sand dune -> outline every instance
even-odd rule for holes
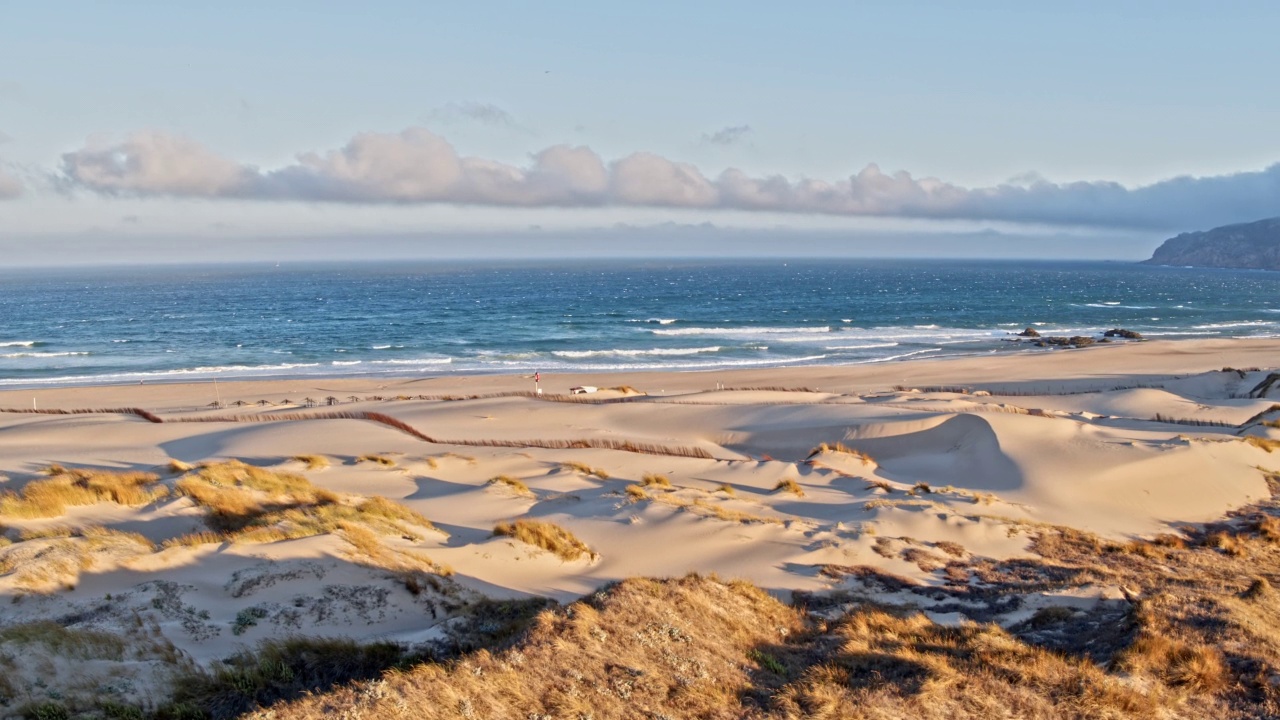
[[[163,671],[208,663],[263,638],[299,633],[420,643],[443,637],[452,622],[480,597],[573,599],[622,578],[705,572],[749,579],[780,596],[834,588],[842,582],[822,568],[867,565],[923,584],[941,584],[949,557],[1025,557],[1036,524],[1066,525],[1120,541],[1169,531],[1183,524],[1208,522],[1269,495],[1261,468],[1275,469],[1277,456],[1245,436],[1277,438],[1276,428],[1244,424],[1280,399],[1242,397],[1267,371],[1223,372],[1222,366],[1260,367],[1280,349],[1280,341],[1212,341],[835,368],[634,376],[625,379],[648,395],[601,394],[576,403],[516,394],[525,381],[509,377],[219,383],[223,399],[278,404],[209,409],[207,385],[58,388],[0,393],[0,408],[47,408],[141,407],[164,422],[119,414],[55,415],[0,413],[0,475],[9,494],[49,477],[48,465],[92,471],[156,473],[156,499],[132,505],[109,501],[70,506],[49,517],[0,516],[12,544],[0,548],[0,592],[11,597],[5,625],[56,619],[86,631],[147,635],[146,662],[100,662],[132,679],[125,695],[138,701],[162,692]],[[301,478],[345,509],[382,496],[429,520],[436,530],[375,528],[375,548],[348,522],[293,539],[247,534],[173,547],[177,537],[211,530],[211,511],[181,487],[201,470],[173,471],[171,460],[191,465],[230,460]],[[575,560],[494,532],[495,525],[519,518],[564,528],[591,551]],[[368,419],[318,419],[331,411],[382,413],[441,443]],[[617,378],[544,378],[544,387],[617,384]],[[342,395],[338,408],[304,408],[282,400]],[[285,502],[261,489],[250,490],[263,508]],[[583,446],[608,443],[644,446],[645,452]],[[31,699],[43,693],[26,678],[17,685]],[[311,469],[301,456],[322,456],[329,467]]]

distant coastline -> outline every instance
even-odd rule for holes
[[[1245,269],[1275,271],[1280,270],[1280,218],[1271,218],[1253,222],[1224,226],[1205,231],[1183,233],[1164,242],[1144,264],[1152,265],[1209,268]]]

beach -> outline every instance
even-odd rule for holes
[[[626,577],[676,577],[692,571],[749,580],[778,597],[854,587],[836,568],[871,567],[920,586],[944,585],[955,562],[1026,557],[1035,528],[1062,525],[1121,543],[1215,521],[1270,497],[1264,471],[1277,469],[1276,389],[1257,391],[1277,367],[1278,338],[1116,342],[1107,346],[833,366],[679,372],[560,374],[523,375],[286,379],[53,387],[0,391],[0,477],[14,504],[0,519],[13,543],[0,549],[7,625],[77,616],[82,627],[147,638],[129,662],[95,661],[84,672],[131,678],[128,697],[153,696],[171,669],[208,664],[264,639],[300,634],[424,644],[443,637],[453,616],[478,598],[573,600]],[[19,502],[27,485],[65,476],[74,485],[76,473],[146,473],[137,502],[120,495],[43,514]],[[515,521],[546,523],[580,544],[578,552],[519,533]],[[233,524],[204,493],[235,491],[247,507]],[[1072,602],[1087,604],[1120,597],[1123,589],[1102,584],[1080,589]],[[1014,622],[1037,610],[1031,601],[1001,621]],[[370,498],[384,498],[401,510],[374,510]],[[334,508],[357,508],[324,527]]]

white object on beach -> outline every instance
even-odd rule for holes
[[[598,392],[598,387],[594,386],[575,386],[570,388],[570,394],[588,394]]]

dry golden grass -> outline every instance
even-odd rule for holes
[[[894,488],[890,483],[884,480],[877,479],[867,480],[868,484],[867,489],[870,490],[878,489],[883,491],[884,493],[889,494],[893,492]]]
[[[307,455],[297,455],[290,458],[294,461],[304,464],[307,470],[316,471],[330,467],[330,459],[323,455],[309,454]]]
[[[645,487],[671,489],[672,485],[668,477],[664,475],[651,473],[645,473],[642,477],[640,484]]]
[[[167,549],[177,547],[195,547],[207,544],[221,544],[227,540],[226,536],[219,533],[204,531],[189,533],[164,540],[161,544],[162,549]]]
[[[778,517],[763,516],[727,508],[718,503],[711,503],[697,498],[689,506],[701,514],[729,522],[748,524],[757,523],[783,525],[784,521]]]
[[[719,492],[732,497],[736,495],[736,492],[732,485],[725,483],[716,488],[715,492]]]
[[[876,463],[870,456],[862,452],[848,447],[840,443],[831,444],[821,443],[817,447],[813,448],[806,458],[809,459],[825,454],[841,454],[851,456],[859,460],[865,465],[874,466]]]
[[[423,528],[440,532],[428,519],[419,513],[405,506],[380,496],[372,496],[359,503],[356,507],[361,516],[368,522],[370,518],[375,518],[393,523],[406,523]]]
[[[41,528],[29,528],[21,530],[18,535],[18,540],[22,542],[41,539],[67,538],[79,535],[77,528],[66,525],[54,525]]]
[[[805,493],[796,480],[792,478],[782,478],[774,487],[774,492],[788,492],[802,498],[805,497]]]
[[[1250,435],[1243,438],[1244,442],[1264,450],[1269,453],[1280,447],[1280,440],[1274,440],[1263,437]]]
[[[633,501],[638,501],[650,499],[650,496],[643,486],[638,484],[627,485],[625,489],[626,496]]]
[[[509,489],[516,495],[529,498],[536,497],[530,488],[524,482],[516,478],[506,475],[501,475],[491,478],[487,484],[494,485],[503,486]]]
[[[59,466],[51,466],[48,470],[49,478],[29,481],[18,493],[10,491],[0,495],[0,515],[24,518],[56,517],[64,514],[67,507],[89,505],[106,502],[129,506],[145,505],[167,495],[169,491],[154,474],[138,472],[113,472],[78,469],[68,470]]]
[[[584,463],[573,461],[560,463],[563,468],[574,471],[589,477],[593,476],[605,481],[610,478],[609,473],[601,468],[593,467]]]
[[[390,467],[395,466],[396,462],[392,459],[383,455],[369,454],[360,456],[356,460],[357,463],[370,462],[386,467]]]
[[[169,461],[166,467],[169,473],[181,475],[194,469],[194,466],[188,463],[175,459]]]
[[[594,559],[597,555],[588,546],[567,530],[553,523],[524,519],[500,523],[494,527],[493,535],[510,537],[523,543],[544,549],[567,561],[574,561],[586,555]]]
[[[0,549],[0,575],[13,574],[13,585],[18,588],[41,593],[74,588],[81,573],[100,565],[113,566],[122,561],[154,551],[154,546],[148,539],[137,533],[123,532],[95,526],[75,529],[68,537],[59,532],[56,537],[40,537],[14,543]]]

